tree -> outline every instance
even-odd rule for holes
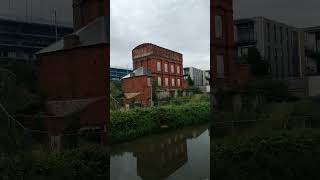
[[[190,78],[192,77],[188,76],[187,79],[188,86],[193,87],[194,85],[194,81]]]
[[[119,102],[123,99],[124,95],[122,91],[121,84],[121,82],[119,81],[110,81],[110,92],[111,96]]]
[[[251,72],[254,76],[258,77],[262,77],[268,75],[268,69],[269,65],[262,57],[260,53],[257,49],[258,48],[253,47],[248,49],[248,55],[247,55],[242,58],[246,59],[250,66]]]
[[[159,88],[158,84],[156,80],[152,80],[152,101],[156,103],[157,101],[158,103],[157,92]]]

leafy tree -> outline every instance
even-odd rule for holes
[[[258,77],[262,77],[268,75],[268,69],[269,65],[262,57],[260,53],[257,49],[258,48],[253,47],[248,49],[248,55],[242,57],[249,63],[251,68],[251,72],[254,76]]]
[[[124,95],[122,91],[121,82],[119,81],[110,81],[110,93],[114,99],[115,99],[120,102],[123,99]]]
[[[190,78],[192,77],[188,76],[187,79],[188,86],[193,87],[194,85],[194,81]]]
[[[153,80],[152,83],[152,100],[154,103],[158,102],[157,93],[157,92],[159,89],[159,88],[158,84],[156,80]]]

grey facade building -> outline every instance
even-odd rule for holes
[[[300,31],[299,29],[285,24],[261,17],[253,17],[255,18],[241,19],[235,21],[235,39],[236,45],[238,49],[238,56],[240,57],[246,55],[248,52],[248,48],[253,47],[257,48],[261,55],[263,59],[269,62],[269,72],[272,78],[277,79],[284,79],[301,76],[301,62],[299,37]]]
[[[320,73],[320,64],[319,60],[320,56],[320,26],[316,27],[304,28],[304,40],[305,52],[306,70],[306,74],[309,75],[319,75]]]
[[[184,76],[190,76],[194,83],[195,88],[196,87],[201,87],[205,85],[203,83],[204,79],[203,74],[203,70],[198,69],[193,67],[187,67],[185,68],[184,69]]]

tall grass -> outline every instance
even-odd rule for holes
[[[147,135],[163,131],[162,127],[163,125],[167,126],[172,129],[190,125],[199,124],[209,121],[209,103],[204,102],[202,103],[189,103],[182,105],[169,105],[165,106],[148,108],[144,109],[141,108],[124,111],[115,111],[111,112],[111,138],[113,142],[120,142],[137,138],[138,137]]]

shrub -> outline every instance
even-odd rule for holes
[[[32,180],[43,179],[55,180],[62,179],[78,180],[87,179],[108,179],[109,175],[109,166],[110,164],[109,151],[105,148],[97,146],[90,146],[64,152],[60,154],[49,154],[45,152],[31,153],[25,153],[10,157],[0,160],[0,172],[2,179],[14,180],[17,179],[28,179]]]
[[[119,142],[136,138],[142,136],[150,134],[161,131],[161,126],[166,125],[172,128],[176,128],[184,126],[203,123],[208,122],[209,118],[209,103],[188,103],[181,106],[172,105],[142,109],[142,108],[133,109],[125,111],[111,111],[111,138],[113,142]]]
[[[240,180],[257,180],[255,179],[266,180],[273,179],[277,180],[310,179],[318,176],[320,157],[320,132],[294,131],[296,132],[287,132],[266,136],[254,137],[246,139],[241,139],[230,141],[226,143],[219,143],[212,144],[211,153],[211,161],[212,177],[215,179]]]

